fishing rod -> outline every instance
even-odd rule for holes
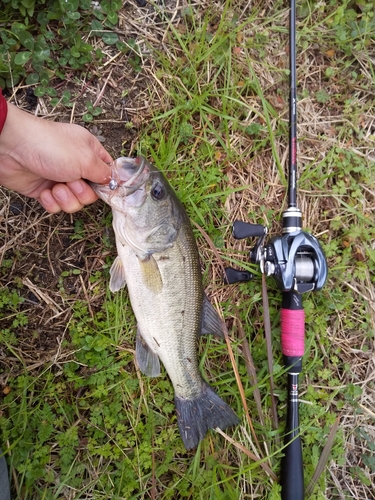
[[[302,230],[302,214],[297,205],[297,113],[296,68],[296,0],[290,0],[289,44],[290,56],[289,136],[288,189],[288,207],[282,214],[282,234],[274,237],[266,244],[267,228],[262,225],[238,221],[233,224],[233,236],[237,239],[258,237],[255,245],[250,252],[250,260],[260,266],[261,272],[268,276],[273,276],[282,292],[282,299],[280,319],[281,329],[281,348],[288,379],[287,384],[288,391],[287,414],[283,456],[281,466],[282,500],[304,500],[304,488],[302,448],[299,425],[299,408],[298,379],[302,369],[302,358],[304,354],[305,318],[301,294],[311,291],[319,291],[326,281],[328,270],[325,255],[317,239],[312,235]],[[252,278],[251,273],[227,267],[226,272],[226,283],[234,283],[240,281],[247,281]]]

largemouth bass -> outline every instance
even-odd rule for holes
[[[188,216],[174,192],[161,172],[143,158],[132,159],[123,157],[116,160],[112,166],[112,179],[108,185],[91,184],[98,196],[111,206],[113,214],[113,224],[118,255],[110,270],[110,290],[114,293],[127,284],[130,300],[137,322],[136,357],[140,370],[148,376],[160,375],[160,358],[173,384],[180,433],[186,449],[195,448],[209,429],[218,427],[224,429],[239,422],[235,413],[214,391],[203,379],[198,368],[197,351],[197,339],[199,335],[210,333],[222,336],[225,326],[205,295],[203,289],[198,251]]]

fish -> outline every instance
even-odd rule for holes
[[[112,177],[108,185],[90,183],[97,195],[112,208],[117,255],[110,270],[109,290],[116,292],[127,285],[131,305],[137,321],[136,346],[136,358],[139,368],[146,376],[155,377],[161,374],[160,360],[164,366],[173,385],[178,425],[181,437],[186,449],[195,449],[210,429],[219,428],[223,430],[240,422],[237,415],[228,404],[221,399],[201,375],[198,364],[197,341],[200,335],[213,334],[223,337],[226,326],[204,293],[199,255],[189,218],[183,206],[162,172],[142,157],[133,158],[121,157],[112,163]]]

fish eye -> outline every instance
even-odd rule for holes
[[[158,183],[154,185],[151,191],[151,195],[153,199],[157,200],[161,200],[164,197],[165,193],[165,189],[163,185],[159,183]]]

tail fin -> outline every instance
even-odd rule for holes
[[[218,427],[222,430],[230,426],[237,425],[240,421],[234,412],[214,391],[208,384],[204,384],[202,393],[197,399],[185,399],[175,396],[175,401],[178,419],[179,430],[186,449],[190,449],[195,448],[204,437],[209,429]]]

